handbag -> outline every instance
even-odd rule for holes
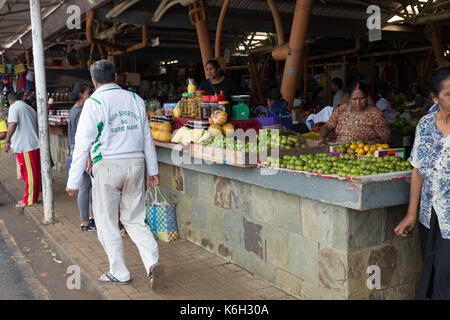
[[[258,106],[254,111],[254,113],[258,115],[252,119],[257,121],[261,124],[261,128],[264,129],[282,129],[281,119],[274,113],[267,108],[263,106]],[[265,113],[265,116],[262,116],[263,113]]]
[[[19,73],[23,73],[27,70],[26,69],[23,63],[21,62],[17,63],[19,64],[14,65],[14,73],[19,74]]]
[[[179,237],[176,218],[176,207],[175,203],[168,203],[157,186],[153,188],[154,190],[154,197],[150,188],[148,188],[146,194],[146,213],[145,222],[147,226],[149,226],[156,240],[167,242],[171,242],[177,240]],[[162,202],[158,201],[158,192],[163,200]]]

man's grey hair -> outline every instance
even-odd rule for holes
[[[111,83],[115,81],[115,73],[113,64],[108,60],[99,60],[91,65],[90,68],[90,72],[91,76],[96,82],[100,84],[104,84]]]
[[[12,101],[10,102],[21,100],[20,96],[19,94],[15,92],[10,92],[12,93],[9,93],[7,97],[9,101]]]

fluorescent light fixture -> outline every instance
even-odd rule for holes
[[[397,21],[402,21],[405,19],[401,17],[400,17],[396,15],[394,16],[387,21],[388,23],[399,22]]]

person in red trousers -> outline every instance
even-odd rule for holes
[[[38,133],[37,113],[33,108],[21,100],[17,93],[12,92],[8,96],[10,106],[8,114],[8,130],[4,145],[4,151],[7,152],[11,149],[15,152],[20,167],[20,171],[25,185],[25,193],[22,199],[16,204],[16,208],[22,208],[36,204],[38,200],[41,187],[40,149]]]

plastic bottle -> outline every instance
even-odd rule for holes
[[[187,89],[189,94],[195,94],[196,90],[196,85],[194,79],[190,78],[188,80],[188,84]]]

